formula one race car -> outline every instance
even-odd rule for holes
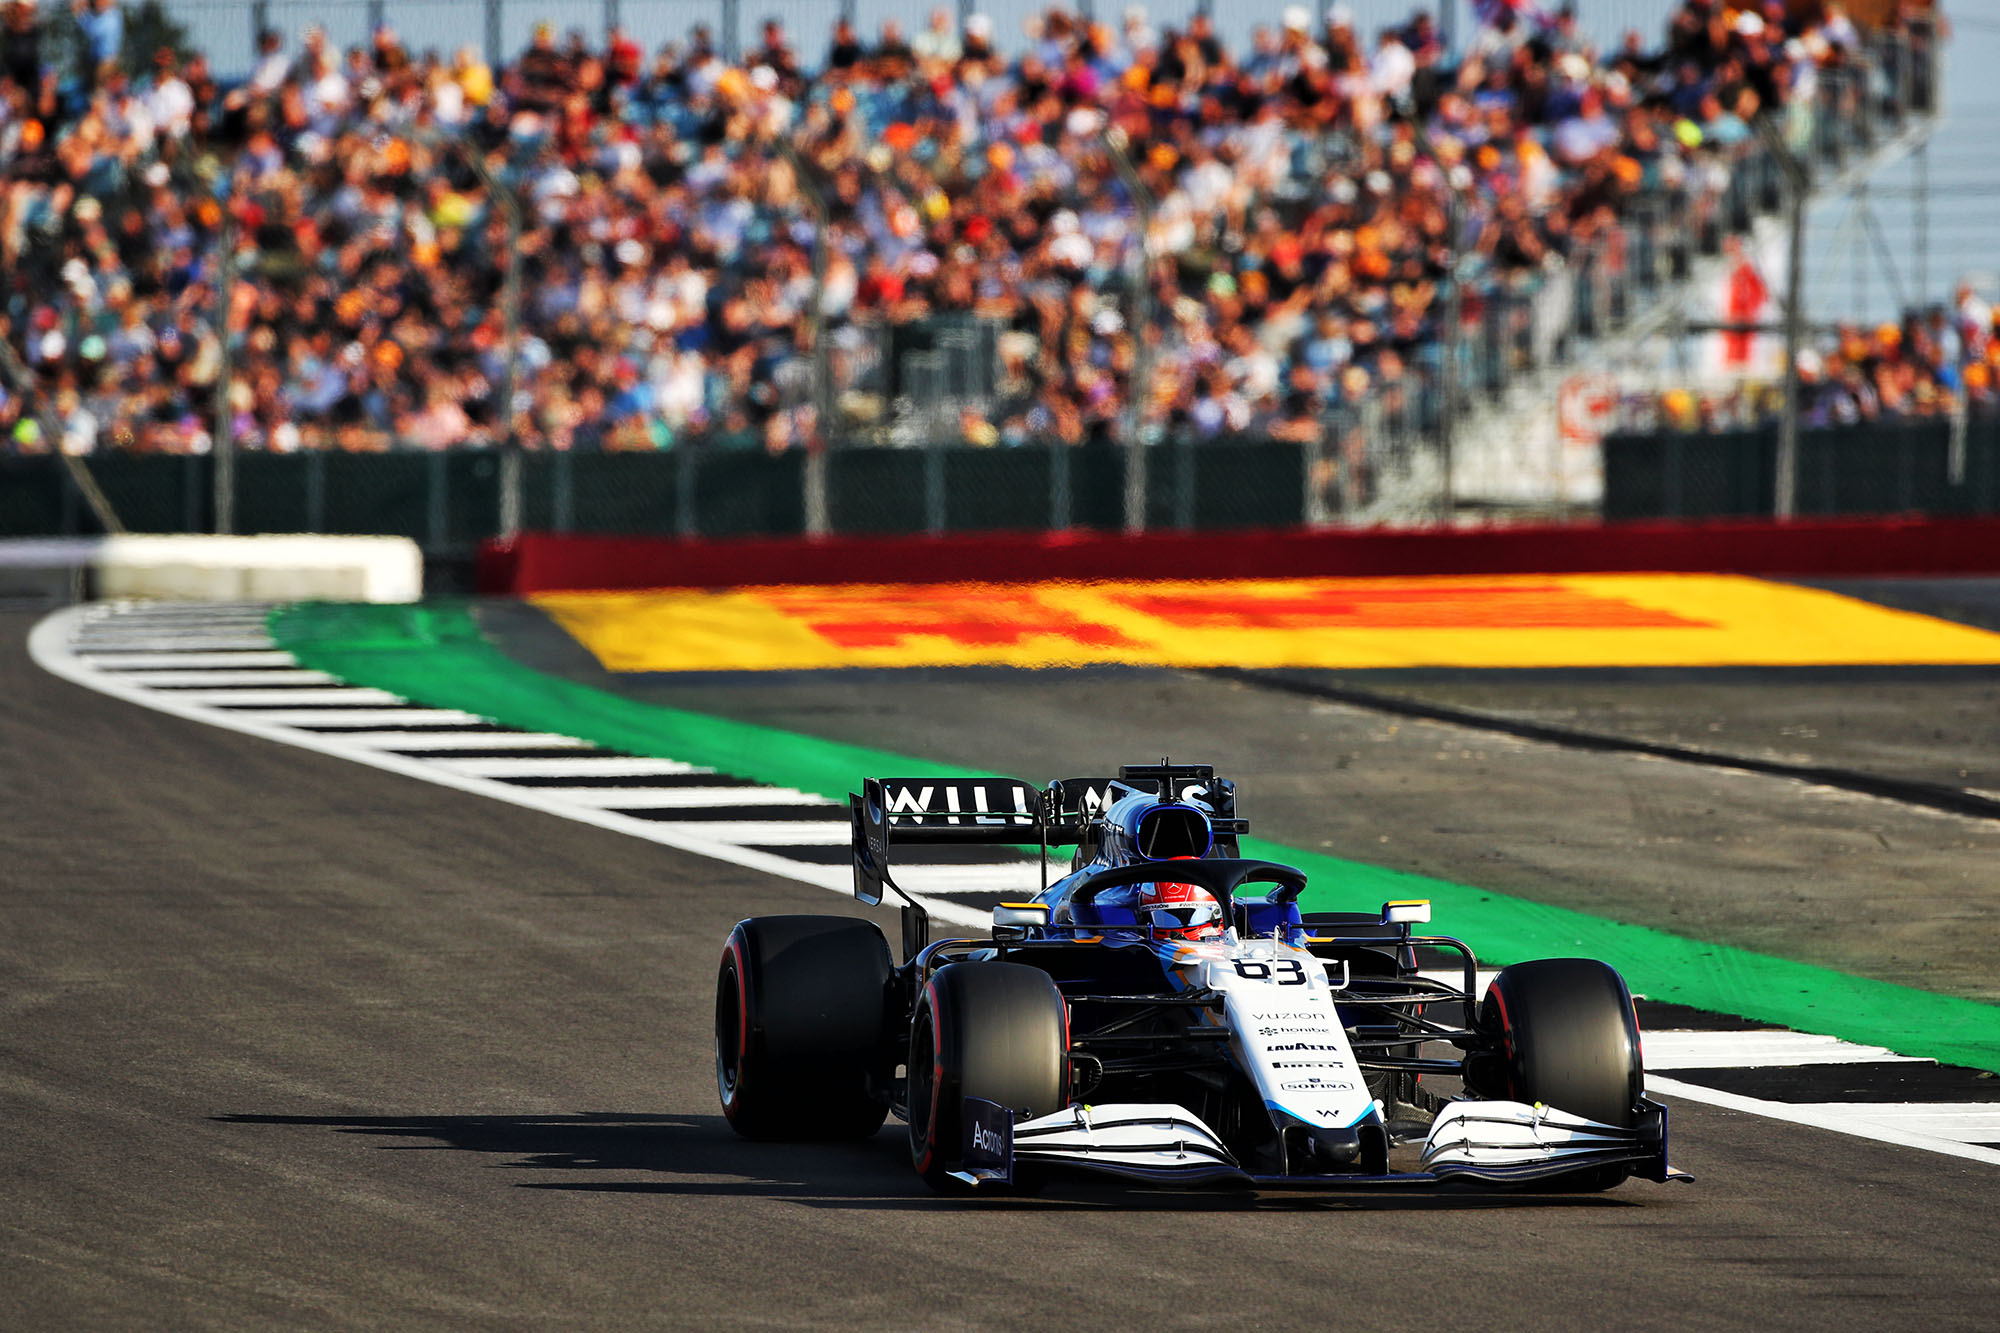
[[[856,897],[873,906],[889,891],[904,899],[901,966],[873,922],[829,915],[750,918],[733,928],[721,960],[716,1005],[717,1076],[724,1113],[737,1132],[755,1139],[861,1138],[875,1134],[891,1111],[906,1121],[913,1164],[935,1189],[1037,1188],[1053,1168],[1079,1168],[1147,1182],[1335,1186],[1477,1182],[1598,1191],[1635,1175],[1667,1181],[1665,1108],[1647,1099],[1632,996],[1615,970],[1593,959],[1550,959],[1507,966],[1480,996],[1472,951],[1455,939],[1412,933],[1430,915],[1427,902],[1390,902],[1377,913],[1300,913],[1301,870],[1239,856],[1234,786],[1204,766],[1165,764],[1121,768],[1117,779],[1067,779],[1042,790],[1015,779],[870,779],[850,798]],[[931,940],[929,914],[891,878],[893,848],[924,843],[1014,843],[1041,848],[1043,893],[994,908],[990,937]],[[1075,847],[1069,872],[1049,883],[1049,848]],[[1440,1097],[1422,1080],[1456,1077],[1463,1091]],[[1440,957],[1456,960],[1447,983],[1430,966]]]

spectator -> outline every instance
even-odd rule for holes
[[[79,52],[79,79],[86,90],[94,89],[105,67],[119,62],[123,51],[125,27],[123,8],[114,0],[75,0],[74,11],[81,40]]]

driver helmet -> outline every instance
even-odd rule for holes
[[[1157,881],[1138,885],[1137,915],[1141,925],[1150,925],[1156,938],[1185,941],[1218,940],[1223,935],[1222,913],[1217,899],[1205,889],[1191,883],[1167,881]],[[1177,857],[1173,859],[1198,859],[1191,857]]]

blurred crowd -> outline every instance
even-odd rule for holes
[[[543,26],[511,65],[492,69],[475,50],[412,52],[390,27],[343,51],[318,31],[264,34],[247,78],[221,81],[199,51],[131,51],[115,0],[76,0],[73,66],[42,39],[52,11],[10,0],[0,37],[0,324],[50,406],[66,449],[205,450],[221,414],[247,448],[445,448],[505,438],[548,448],[801,447],[888,429],[897,413],[900,335],[955,322],[992,330],[992,383],[954,406],[951,433],[972,443],[1109,442],[1172,433],[1318,438],[1332,415],[1386,395],[1419,405],[1438,360],[1454,202],[1462,210],[1468,323],[1488,297],[1529,288],[1579,248],[1607,242],[1641,198],[1693,221],[1720,195],[1761,111],[1805,135],[1819,86],[1861,58],[1861,35],[1836,2],[1684,0],[1663,30],[1595,51],[1568,10],[1483,0],[1462,54],[1447,53],[1431,14],[1363,34],[1344,5],[1276,8],[1245,50],[1229,50],[1205,17],[1158,25],[1139,4],[1107,24],[1051,8],[1003,51],[990,19],[939,10],[919,33],[836,24],[824,49],[805,49],[774,19],[733,63],[702,27],[650,54],[616,29],[600,44]],[[1921,343],[1914,327],[1884,364],[1880,335],[1822,360],[1827,414],[1912,411],[1940,375],[1904,376]],[[20,394],[6,393],[0,419],[10,449],[52,447]],[[510,256],[520,270],[520,356],[510,371],[504,297]],[[520,199],[517,235],[493,183]]]
[[[1946,417],[1960,411],[1975,419],[2000,420],[2000,310],[1971,284],[1962,284],[1952,304],[1909,313],[1900,322],[1885,322],[1871,329],[1847,323],[1808,339],[1800,354],[1800,422],[1808,428]],[[1626,429],[1704,431],[1754,427],[1774,423],[1783,411],[1783,383],[1748,380],[1717,389],[1676,388],[1627,396],[1618,404],[1618,424]]]

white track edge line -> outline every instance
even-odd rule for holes
[[[1648,1094],[1655,1093],[1898,1146],[1914,1148],[1993,1165],[2000,1165],[2000,1151],[1937,1136],[1853,1120],[1842,1114],[1829,1114],[1818,1105],[1783,1103],[1710,1088],[1672,1078],[1658,1077],[1647,1071],[1645,1082]]]
[[[68,650],[72,630],[91,608],[87,605],[58,609],[31,629],[28,639],[30,659],[52,674],[93,691],[189,720],[300,748],[632,836],[678,850],[852,896],[852,872],[846,867],[811,865],[719,841],[690,836],[669,825],[547,799],[539,790],[456,773],[426,761],[339,742],[336,733],[305,733],[280,725],[269,725],[120,681],[83,664]],[[990,924],[990,915],[924,897],[925,906],[937,919],[974,928]]]

